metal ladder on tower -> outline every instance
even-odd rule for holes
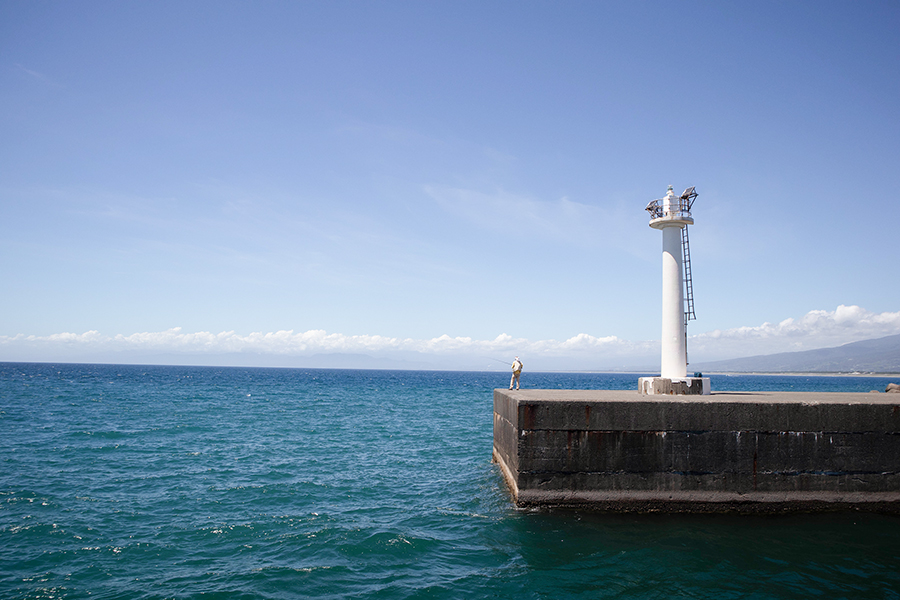
[[[685,296],[685,324],[689,320],[695,320],[694,303],[692,285],[691,260],[690,255],[688,231],[687,224],[682,230],[682,243],[684,274]]]
[[[685,294],[684,299],[685,303],[684,308],[685,336],[685,351],[687,359],[687,326],[689,320],[695,320],[694,303],[692,284],[692,278],[688,231],[688,227],[686,224],[682,229],[682,246],[683,256],[684,278]]]

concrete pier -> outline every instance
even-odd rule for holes
[[[718,392],[705,396],[647,396],[634,391],[524,390],[518,391],[494,390],[494,460],[499,463],[517,505],[568,506],[617,511],[716,512],[766,512],[858,508],[900,513],[900,399],[889,394],[780,392]]]

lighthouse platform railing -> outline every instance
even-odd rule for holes
[[[665,198],[650,201],[645,209],[651,216],[651,220],[666,217],[677,219],[683,219],[681,218],[691,219],[690,202],[686,200],[677,198],[673,201],[669,201]]]

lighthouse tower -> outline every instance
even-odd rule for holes
[[[710,394],[709,378],[687,377],[687,344],[686,329],[688,320],[694,318],[689,246],[687,226],[694,223],[690,210],[697,195],[693,187],[688,188],[681,196],[675,196],[672,186],[669,186],[665,197],[649,203],[646,209],[651,215],[650,227],[662,231],[662,311],[661,372],[660,377],[639,378],[639,391],[644,394]]]

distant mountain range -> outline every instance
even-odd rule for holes
[[[900,334],[881,338],[850,343],[835,347],[804,351],[783,353],[700,363],[690,365],[689,370],[694,371],[725,372],[765,372],[769,373],[786,372],[822,372],[851,373],[855,372],[900,373]]]

